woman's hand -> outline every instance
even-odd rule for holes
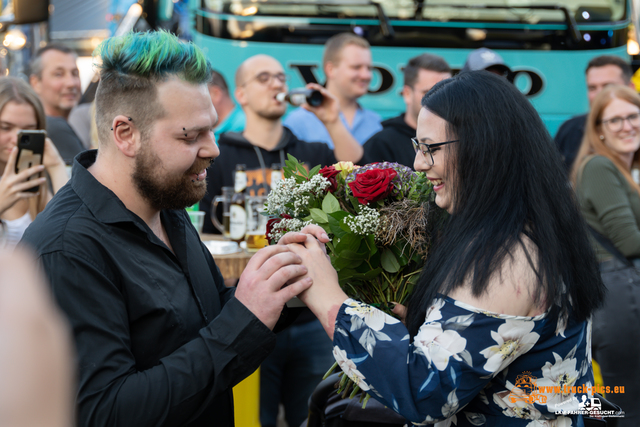
[[[27,181],[27,179],[43,171],[45,167],[41,165],[34,166],[23,171],[18,174],[15,173],[15,165],[18,152],[17,147],[14,147],[10,154],[2,176],[0,179],[0,214],[2,214],[20,200],[30,198],[36,196],[38,192],[29,192],[25,190],[41,185],[46,182],[46,177],[36,178]]]
[[[309,235],[314,237],[323,244],[321,246],[326,256],[326,248],[324,244],[330,241],[329,237],[323,228],[317,225],[311,224],[306,226],[299,232],[291,232],[287,233],[278,241],[278,245],[286,245],[294,243],[304,243]]]
[[[57,149],[48,136],[45,140],[44,154],[43,159],[43,164],[47,170],[56,167],[60,166],[64,168],[65,164]]]
[[[406,306],[403,305],[398,303],[394,303],[393,309],[391,310],[402,322],[402,323],[406,325],[406,318],[407,310]]]
[[[288,245],[289,249],[302,259],[302,263],[307,269],[307,275],[314,281],[310,288],[297,296],[307,305],[321,322],[329,337],[333,338],[335,320],[341,305],[348,297],[339,286],[337,274],[324,250],[324,245],[317,240],[314,236],[307,234],[304,243],[294,243]]]

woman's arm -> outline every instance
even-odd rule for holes
[[[640,230],[638,226],[638,212],[634,212],[633,204],[628,191],[628,184],[616,167],[610,160],[600,156],[596,156],[585,165],[578,188],[580,194],[591,206],[597,218],[598,223],[602,226],[602,231],[625,256],[640,256]],[[636,204],[640,204],[640,200],[636,200]]]
[[[49,138],[46,137],[43,163],[50,178],[54,194],[58,192],[60,188],[66,184],[69,178],[66,170],[66,166],[63,160],[55,146]]]

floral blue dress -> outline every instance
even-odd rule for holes
[[[576,322],[570,316],[551,321],[547,313],[534,317],[513,316],[487,312],[441,295],[427,311],[425,322],[411,343],[405,324],[379,310],[349,298],[344,302],[337,316],[334,337],[334,355],[343,371],[370,395],[418,425],[434,424],[439,427],[464,426],[583,427],[582,415],[570,415],[571,411],[579,411],[581,400],[592,397],[593,374],[591,366],[591,322]]]

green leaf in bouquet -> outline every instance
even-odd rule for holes
[[[319,165],[317,165],[309,171],[309,177],[311,177],[317,174],[321,168],[321,166]]]
[[[328,223],[332,233],[338,238],[342,238],[347,232],[341,226],[342,219],[338,219],[339,215],[336,215],[341,213],[345,215],[349,215],[345,212],[341,211],[340,212],[336,212],[328,215]]]
[[[332,266],[339,272],[343,270],[349,268],[347,269],[351,270],[363,262],[362,260],[356,260],[345,258],[341,256],[339,257],[332,258]]]
[[[361,236],[352,233],[348,233],[341,237],[339,243],[335,247],[337,254],[341,254],[343,251],[348,250],[353,252],[357,252],[361,242]]]
[[[372,256],[378,252],[378,249],[375,243],[375,237],[371,234],[369,234],[365,236],[364,242],[367,246],[369,250],[370,256]]]
[[[380,275],[382,273],[383,269],[379,267],[373,270],[370,270],[363,274],[362,277],[363,280],[370,280],[374,279]]]
[[[306,169],[302,164],[298,163],[296,166],[298,171],[303,177],[308,178],[309,176],[309,175]]]
[[[396,257],[400,267],[402,267],[408,264],[410,260],[409,256],[412,255],[408,252],[411,251],[411,247],[403,241],[400,241],[390,247]]]
[[[339,202],[338,201],[333,194],[329,193],[327,193],[322,203],[322,210],[327,213],[332,213],[336,212],[341,211]]]
[[[391,273],[395,273],[399,271],[401,267],[395,255],[391,249],[386,248],[382,251],[381,262],[382,268],[386,271]]]
[[[319,224],[323,224],[328,223],[328,217],[326,213],[322,210],[315,208],[311,208],[310,210],[310,214],[313,221]]]
[[[340,258],[343,258],[351,260],[356,260],[362,262],[365,258],[367,254],[367,252],[363,253],[359,252],[355,252],[350,250],[344,250],[340,251]],[[369,268],[368,265],[367,268]]]
[[[339,271],[338,272],[338,276],[339,284],[342,286],[346,284],[354,275],[358,274],[354,269],[348,268],[344,268]]]

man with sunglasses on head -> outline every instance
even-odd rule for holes
[[[323,143],[309,143],[301,141],[287,128],[283,126],[281,119],[288,106],[277,98],[278,93],[287,92],[286,76],[282,65],[272,57],[262,54],[247,58],[236,71],[235,85],[235,98],[246,114],[246,126],[242,133],[228,132],[222,134],[219,141],[220,155],[216,160],[216,168],[211,169],[207,177],[209,191],[201,203],[201,209],[206,212],[204,232],[216,232],[210,220],[211,200],[220,193],[223,186],[233,186],[235,164],[246,164],[248,195],[266,195],[270,189],[271,167],[274,163],[283,165],[289,153],[306,164],[309,169],[317,165],[330,165],[338,161],[359,161],[363,153],[362,147],[349,133],[339,118],[339,105],[334,96],[321,86],[313,84],[307,86],[321,91],[325,97],[320,107],[304,106],[323,122],[336,144],[333,150]],[[298,426],[307,418],[309,397],[326,372],[334,362],[331,342],[326,335],[321,324],[309,310],[304,308],[293,324],[277,334],[276,348],[262,363],[260,373],[260,422],[263,427],[276,427],[280,403],[284,404],[286,420],[290,426]]]
[[[204,226],[204,233],[219,233],[210,219],[210,209],[212,200],[218,195],[222,194],[222,187],[234,185],[234,172],[236,164],[246,164],[247,195],[265,195],[270,191],[271,165],[278,164],[283,167],[289,153],[312,168],[317,165],[330,165],[338,161],[358,162],[363,157],[363,149],[352,136],[339,118],[339,104],[335,97],[324,88],[315,83],[307,86],[321,91],[325,99],[320,107],[303,106],[323,123],[336,144],[333,150],[323,143],[309,143],[301,141],[283,124],[281,119],[287,109],[287,104],[277,99],[278,93],[287,92],[287,77],[281,64],[275,59],[267,55],[259,54],[245,60],[237,69],[235,79],[235,98],[246,115],[246,124],[243,132],[224,132],[218,141],[221,153],[215,169],[207,176],[208,192],[200,204],[200,209],[206,212]]]

